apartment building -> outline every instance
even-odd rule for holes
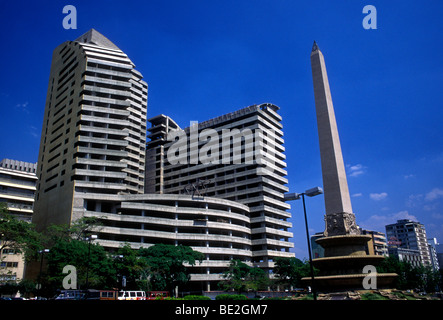
[[[410,219],[405,219],[401,220],[398,220],[397,223],[386,225],[386,234],[388,239],[392,241],[395,240],[395,246],[399,248],[413,250],[417,250],[420,256],[421,264],[425,266],[430,266],[432,265],[425,228],[423,224],[409,220]]]

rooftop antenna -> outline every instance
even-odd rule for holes
[[[204,196],[206,192],[206,186],[211,182],[208,178],[203,180],[197,179],[198,180],[194,183],[190,183],[184,187],[183,191],[187,193],[186,194],[190,195],[194,198],[196,194],[200,197],[204,197]]]

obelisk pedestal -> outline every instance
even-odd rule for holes
[[[316,276],[314,284],[317,290],[326,291],[334,291],[363,289],[363,279],[368,275],[362,272],[364,266],[369,265],[375,266],[383,260],[383,256],[374,255],[373,251],[370,247],[371,235],[362,235],[357,225],[355,216],[352,209],[336,121],[324,58],[315,41],[311,53],[311,61],[320,150],[326,214],[325,215],[325,226],[324,237],[317,239],[317,243],[324,248],[324,257],[313,259],[314,266],[320,270],[320,275]],[[377,274],[377,282],[379,287],[389,286],[397,274]],[[306,283],[310,283],[312,278],[302,278]]]

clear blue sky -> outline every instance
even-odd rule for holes
[[[148,117],[163,113],[172,117],[183,127],[188,126],[190,120],[201,121],[254,104],[268,102],[278,105],[283,119],[289,186],[292,192],[299,192],[322,183],[310,61],[311,44],[316,40],[325,57],[354,210],[359,226],[384,232],[384,225],[402,218],[410,218],[425,224],[428,235],[443,242],[443,150],[442,101],[443,67],[442,63],[443,1],[375,1],[371,0],[303,1],[264,0],[183,1],[1,1],[0,6],[1,72],[0,81],[0,158],[9,158],[33,162],[37,159],[48,80],[53,49],[62,42],[75,39],[91,28],[97,29],[128,54],[149,85],[148,102]],[[301,202],[294,202],[292,211],[295,251],[298,258],[307,257]],[[323,231],[324,198],[320,196],[307,199],[310,233]],[[77,30],[65,30],[62,25],[64,15],[61,10],[69,3],[77,8]],[[377,30],[365,30],[362,25],[364,5],[373,4],[377,10]]]

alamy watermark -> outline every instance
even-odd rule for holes
[[[67,265],[63,268],[62,273],[68,275],[64,277],[62,284],[63,288],[67,290],[70,289],[77,289],[77,271],[75,266],[71,265]]]
[[[377,289],[377,271],[375,266],[371,265],[367,265],[363,268],[362,272],[365,274],[369,274],[368,275],[364,277],[362,284],[364,289],[367,290],[373,289]]]
[[[367,30],[372,29],[377,29],[377,11],[375,6],[371,5],[367,5],[363,7],[363,9],[362,13],[367,14],[363,19],[362,24],[363,28]]]
[[[63,8],[62,12],[63,14],[67,14],[63,19],[62,24],[64,29],[77,29],[77,10],[75,6],[71,5],[65,5]]]
[[[245,128],[241,130],[236,128],[232,129],[223,129],[220,131],[210,128],[199,130],[198,122],[191,121],[188,133],[184,130],[178,130],[169,132],[167,136],[167,140],[172,142],[167,152],[167,160],[171,165],[182,164],[182,165],[191,164],[215,165],[220,164],[256,164],[260,167],[256,174],[265,175],[272,173],[275,167],[276,157],[275,153],[276,141],[276,132],[272,129],[261,130],[260,128],[254,129]]]

